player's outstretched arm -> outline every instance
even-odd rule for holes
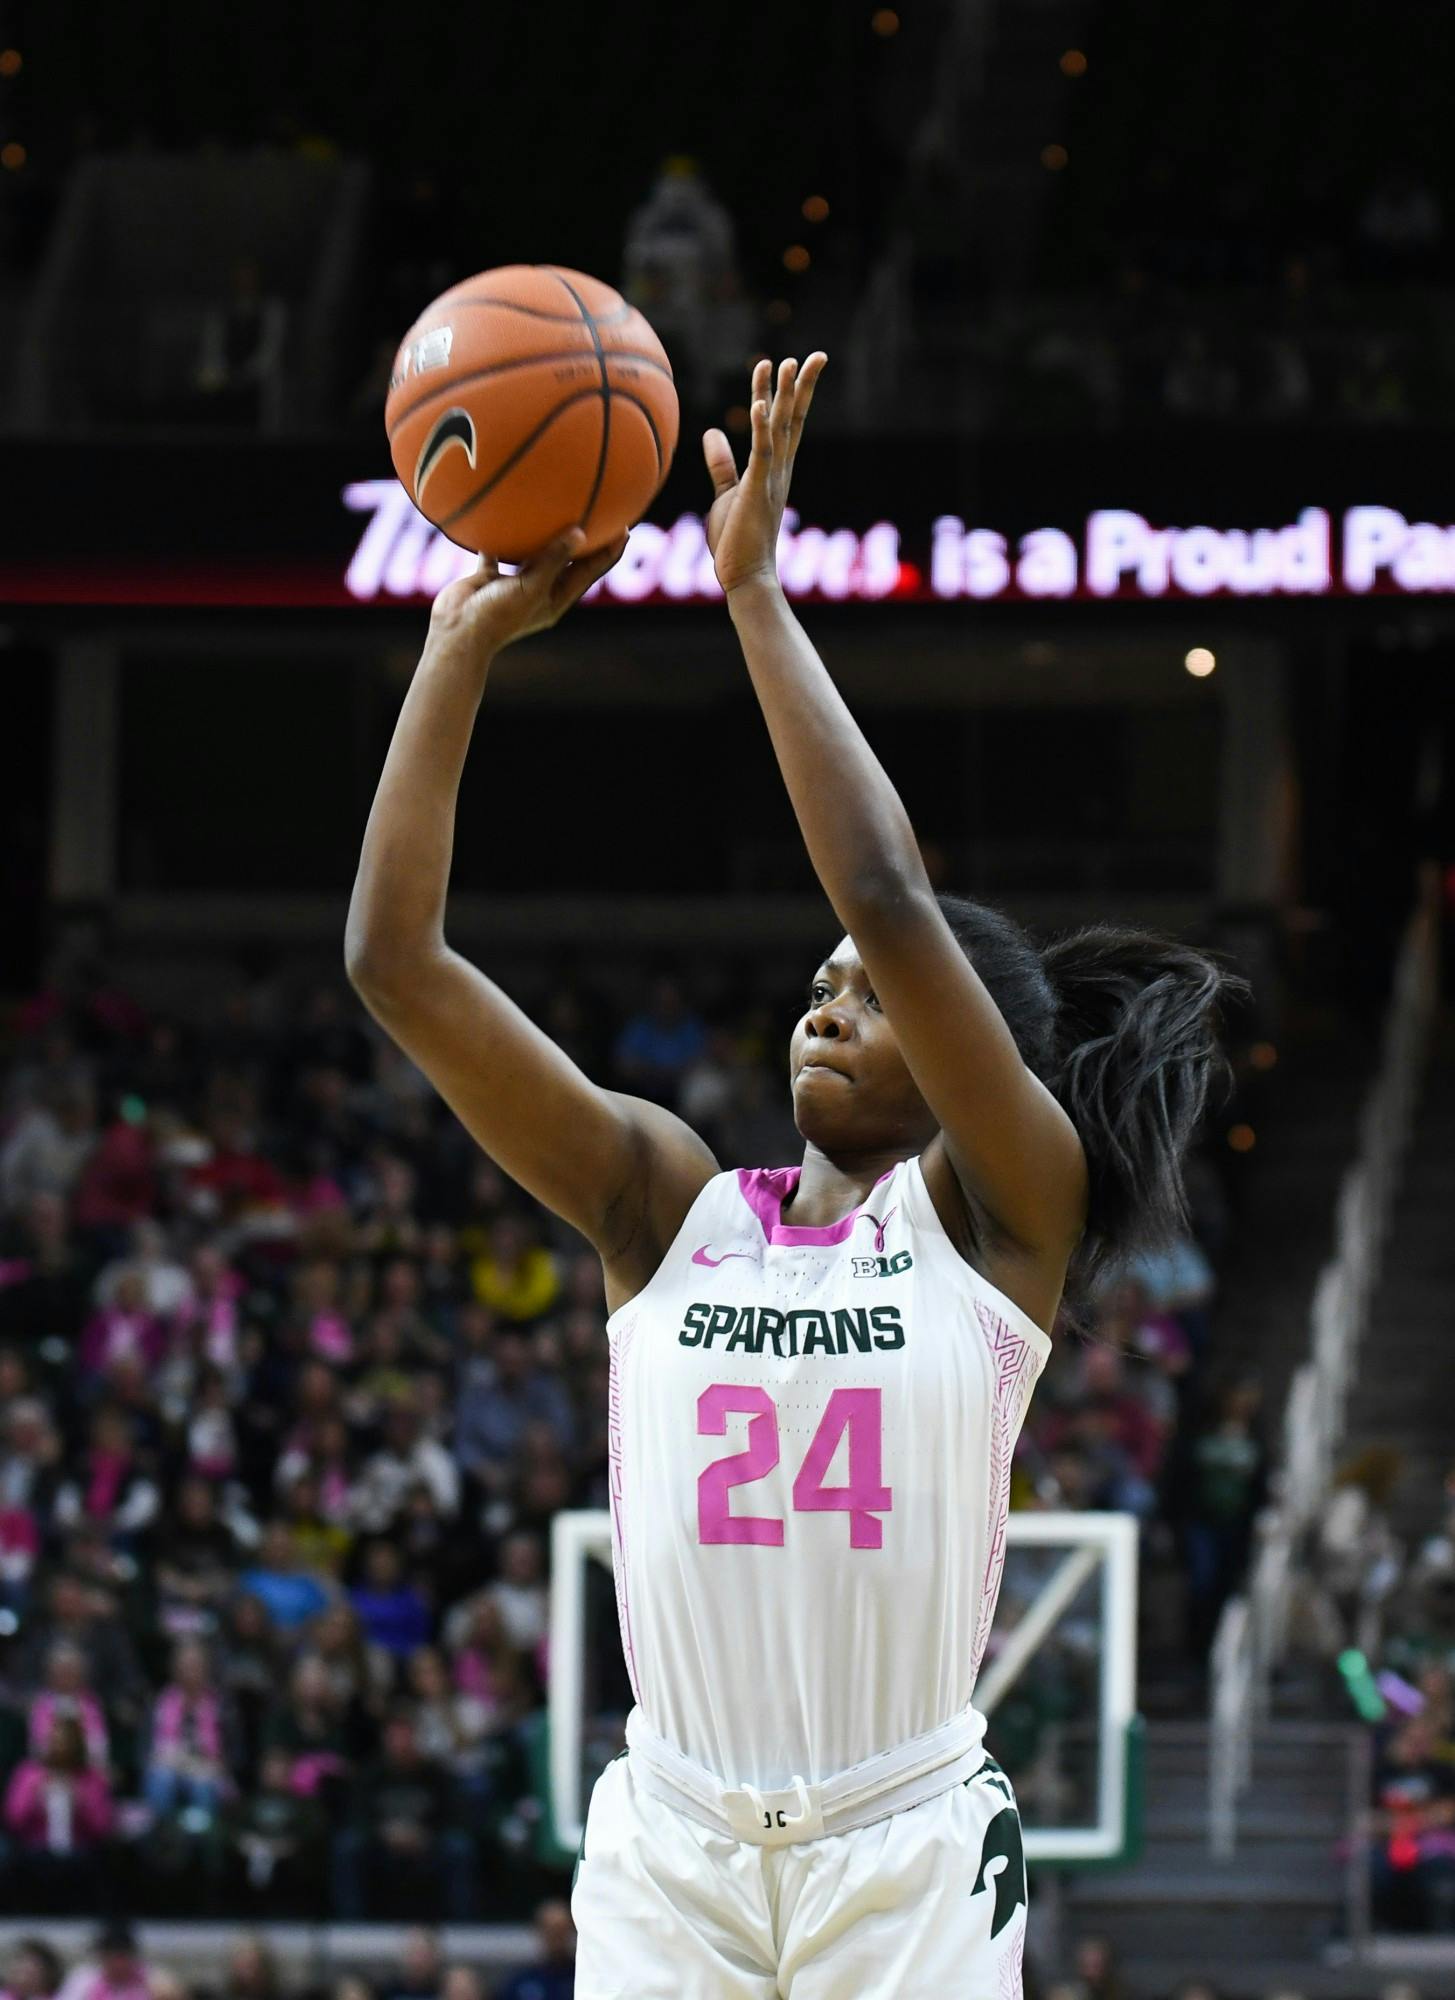
[[[820,883],[856,947],[921,1093],[938,1121],[953,1175],[979,1215],[1042,1266],[1047,1282],[1026,1287],[1053,1306],[1066,1260],[1080,1233],[1085,1204],[1085,1164],[1079,1140],[1063,1109],[1023,1062],[1007,1026],[938,909],[909,819],[895,790],[784,598],[777,575],[776,548],[793,465],[824,355],[815,353],[802,366],[784,360],[775,387],[769,362],[758,362],[752,381],[750,461],[740,478],[723,432],[707,432],[703,449],[716,494],[706,525],[718,573],[801,831]]]
[[[504,644],[552,625],[620,554],[622,544],[576,561],[582,537],[574,531],[516,577],[501,577],[492,563],[445,589],[434,603],[428,639],[400,714],[366,830],[347,926],[346,959],[350,979],[372,1014],[429,1077],[474,1137],[505,1172],[589,1238],[603,1257],[613,1306],[634,1294],[650,1277],[700,1188],[717,1169],[707,1148],[682,1122],[660,1107],[597,1087],[500,989],[445,942],[444,919],[459,783],[491,661]]]

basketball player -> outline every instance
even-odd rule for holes
[[[1004,916],[932,893],[902,804],[782,595],[774,557],[794,459],[824,356],[753,373],[751,458],[740,479],[724,435],[708,433],[709,544],[810,859],[844,933],[811,976],[788,1060],[802,1164],[723,1173],[703,1143],[665,1108],[596,1087],[487,978],[449,949],[442,929],[457,788],[491,660],[503,645],[555,621],[620,551],[581,558],[579,533],[513,579],[489,565],[440,593],[369,820],[349,922],[348,968],[364,1000],[507,1173],[585,1235],[601,1253],[609,1305],[611,1497],[621,1635],[636,1699],[623,1756],[608,1766],[592,1795],[574,1895],[578,2000],[997,2000],[1019,1995],[1027,1895],[1017,1807],[972,1703],[1003,1564],[1011,1454],[1068,1280],[1076,1293],[1131,1245],[1167,1234],[1181,1211],[1179,1160],[1218,1062],[1212,1023],[1220,973],[1191,949],[1100,927],[1040,950]]]

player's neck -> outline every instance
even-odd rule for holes
[[[862,1206],[879,1180],[909,1155],[902,1149],[886,1149],[832,1159],[811,1144],[805,1152],[799,1183],[790,1201],[784,1204],[782,1217],[796,1227],[827,1227],[836,1223]]]

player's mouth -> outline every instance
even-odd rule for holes
[[[845,1070],[835,1065],[816,1058],[808,1058],[799,1065],[798,1076],[811,1072],[824,1072],[835,1075],[847,1081],[854,1081],[853,1077]]]

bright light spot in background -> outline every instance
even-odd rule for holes
[[[811,260],[809,251],[802,245],[794,244],[785,249],[782,260],[784,265],[790,272],[800,273],[809,267]]]
[[[1059,66],[1063,74],[1074,79],[1082,76],[1087,72],[1088,62],[1085,53],[1075,48],[1064,51],[1059,61]]]
[[[1186,654],[1184,663],[1187,672],[1194,677],[1204,678],[1209,676],[1215,671],[1216,659],[1212,651],[1204,647],[1194,647]]]
[[[1227,1143],[1234,1152],[1247,1153],[1254,1149],[1256,1142],[1256,1135],[1253,1128],[1245,1123],[1232,1126],[1227,1135]]]
[[[1043,148],[1040,157],[1042,166],[1050,171],[1061,171],[1067,166],[1069,157],[1066,148],[1058,143],[1052,143]]]
[[[0,54],[0,77],[9,78],[18,74],[23,65],[23,59],[20,50],[13,48],[5,48]]]
[[[7,170],[16,171],[24,167],[27,159],[26,147],[17,142],[10,142],[0,149],[0,165]]]
[[[821,195],[814,194],[807,197],[802,204],[802,213],[806,220],[815,223],[824,221],[830,213],[829,202]]]
[[[900,26],[899,16],[894,10],[887,8],[880,8],[871,17],[870,25],[873,32],[881,38],[888,38],[897,33]]]
[[[1249,1050],[1249,1061],[1252,1068],[1265,1072],[1274,1069],[1278,1059],[1278,1052],[1274,1044],[1263,1040],[1252,1045]]]

